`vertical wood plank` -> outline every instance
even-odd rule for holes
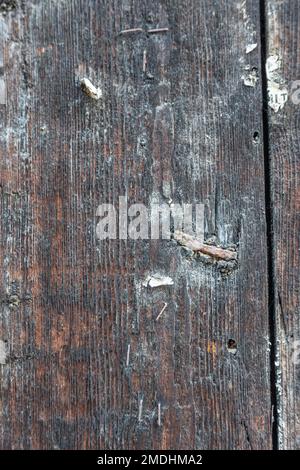
[[[276,330],[277,336],[276,351],[278,415],[279,447],[285,449],[300,449],[300,375],[299,358],[300,354],[299,289],[300,261],[299,257],[300,243],[300,223],[299,219],[300,199],[299,185],[300,169],[299,127],[300,105],[299,95],[300,79],[299,27],[300,23],[299,1],[283,2],[276,0],[267,2],[267,23],[268,43],[267,47],[268,57],[277,56],[279,60],[275,78],[281,89],[287,89],[288,98],[284,106],[277,113],[269,106],[269,139],[273,220],[275,287]]]
[[[203,1],[65,0],[31,1],[0,18],[5,27],[4,69],[8,98],[5,108],[1,107],[1,248],[1,336],[8,353],[1,370],[1,448],[118,449],[267,449],[271,447],[271,410],[269,372],[266,236],[264,197],[264,169],[260,81],[249,88],[242,79],[251,73],[260,77],[259,0],[221,2],[214,0]],[[130,203],[167,202],[170,198],[177,203],[205,203],[205,237],[226,248],[235,247],[238,253],[238,268],[189,254],[173,240],[96,240],[97,208],[100,203],[118,204],[118,198],[125,195]],[[83,75],[102,88],[103,99],[95,102],[83,94],[78,84]],[[146,276],[158,273],[172,277],[175,285],[153,289],[141,286]],[[142,32],[120,34],[123,29],[142,28]],[[246,46],[258,42],[258,47],[246,55]],[[155,319],[166,301],[167,307],[159,322]],[[231,339],[237,343],[236,355],[229,349]],[[158,27],[169,29],[158,33],[147,32]]]

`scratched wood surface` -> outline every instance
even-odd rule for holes
[[[262,126],[262,105],[259,1],[189,1],[43,0],[13,3],[10,13],[4,6],[0,18],[0,74],[3,100],[0,106],[0,270],[1,407],[0,440],[2,449],[97,449],[271,449],[271,413],[267,263]],[[127,195],[129,203],[167,202],[170,198],[177,203],[205,203],[205,237],[224,248],[235,247],[239,256],[236,268],[190,254],[174,240],[96,240],[97,208],[100,203],[118,203],[118,196]],[[102,88],[103,98],[97,102],[82,94],[78,81],[85,76]],[[153,289],[141,286],[144,278],[157,273],[171,277],[175,285]],[[251,71],[260,78],[255,87],[245,86],[242,77]],[[246,46],[257,41],[259,47],[246,55]],[[141,28],[141,32],[118,34],[128,28]],[[147,34],[147,30],[168,27],[168,31]],[[165,302],[167,307],[157,322],[156,319]]]
[[[279,447],[286,449],[300,449],[300,328],[299,315],[300,307],[299,298],[300,286],[299,282],[300,270],[300,222],[299,218],[300,202],[299,182],[300,172],[299,124],[300,110],[300,61],[299,38],[300,17],[298,1],[282,2],[277,0],[267,2],[267,13],[268,33],[267,50],[268,56],[276,54],[282,62],[278,71],[279,77],[283,81],[281,86],[287,88],[289,96],[287,101],[283,108],[276,113],[270,108],[269,113],[269,143],[270,149],[273,215],[275,285],[274,300],[276,312],[277,354],[277,390],[278,412],[278,431]]]

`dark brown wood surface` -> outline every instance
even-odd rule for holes
[[[285,449],[300,449],[300,325],[299,321],[300,301],[300,256],[300,221],[299,217],[300,205],[300,194],[299,189],[300,167],[299,127],[300,109],[300,64],[299,33],[300,23],[299,2],[295,0],[287,2],[268,0],[267,5],[268,37],[267,46],[268,56],[276,54],[281,63],[278,73],[289,93],[289,97],[283,108],[277,113],[269,109],[269,142],[270,152],[272,192],[274,276],[275,285],[274,300],[276,312],[276,369],[278,412],[278,429],[279,447]]]
[[[0,83],[8,98],[0,106],[0,334],[2,357],[0,368],[0,448],[15,449],[270,449],[272,445],[272,390],[270,365],[267,242],[261,65],[260,1],[179,0],[173,1],[115,0],[45,0],[9,2],[0,14]],[[130,203],[167,202],[170,197],[176,203],[205,203],[205,236],[227,249],[235,246],[238,255],[237,266],[229,269],[222,262],[206,263],[201,256],[193,256],[173,240],[96,240],[97,208],[100,203],[115,203],[125,194]],[[288,193],[296,192],[297,173],[293,170],[298,146],[296,132],[285,133],[285,118],[296,128],[298,108],[289,104],[271,119],[270,152],[273,165],[276,231],[274,238],[278,287],[289,335],[298,331],[296,314],[298,271],[297,196],[288,199]],[[290,401],[279,401],[284,417],[291,420],[297,392],[295,371],[290,364],[282,376]],[[293,19],[294,30],[288,27],[291,11],[278,2],[279,23],[293,43],[283,42],[281,53],[295,54],[297,21]],[[85,76],[101,87],[104,96],[97,102],[82,93],[79,82]],[[141,285],[147,276],[159,273],[171,277],[175,285],[153,289]],[[271,3],[268,17],[271,41],[279,41]],[[299,61],[285,63],[287,79],[293,79]],[[286,446],[294,446],[295,427],[282,439]],[[249,74],[259,79],[250,87],[244,83]],[[287,191],[284,207],[296,212],[283,214],[282,191]],[[248,45],[258,43],[252,53],[245,53]],[[158,33],[146,33],[154,28],[168,28]],[[166,302],[167,307],[157,322],[156,317]],[[120,34],[124,30],[134,28],[143,30]],[[287,361],[283,349],[279,361]],[[236,344],[236,355],[230,350]]]

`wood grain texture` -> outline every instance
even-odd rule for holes
[[[39,1],[24,2],[1,18],[1,34],[4,39],[3,70],[9,100],[1,106],[0,153],[0,204],[1,322],[0,337],[7,346],[7,361],[1,367],[1,448],[66,449],[271,449],[271,416],[267,290],[267,269],[263,148],[255,132],[262,136],[261,86],[245,87],[242,77],[247,66],[256,68],[260,77],[260,47],[246,55],[246,46],[259,40],[259,0],[221,2],[217,0],[118,1],[110,0]],[[213,237],[223,246],[238,245],[238,267],[225,275],[220,266],[190,256],[174,241],[96,240],[97,208],[100,203],[118,203],[118,196],[127,195],[129,203],[173,200],[178,203],[206,203],[206,239]],[[104,98],[96,102],[83,94],[78,83],[83,75],[102,88]],[[158,273],[172,277],[174,286],[153,289],[140,286],[147,276]],[[236,356],[226,348],[231,338],[238,344]],[[143,32],[119,35],[119,31],[139,27]],[[169,28],[158,34],[146,34],[147,29]],[[166,301],[168,305],[158,322],[156,318]],[[158,402],[161,406],[161,426],[158,426]],[[130,344],[129,366],[126,355]]]
[[[300,222],[299,218],[300,202],[300,192],[299,187],[300,167],[299,127],[300,107],[299,94],[300,82],[295,83],[300,77],[299,29],[300,25],[299,2],[295,0],[284,2],[276,0],[267,2],[268,50],[268,55],[277,54],[281,61],[281,66],[278,72],[289,91],[289,98],[283,109],[275,113],[270,108],[269,113],[269,136],[271,171],[273,218],[275,281],[275,299],[277,334],[277,389],[279,413],[279,447],[286,449],[300,449],[300,368],[299,364],[300,324],[299,319],[300,305],[299,301],[300,283],[300,260],[299,256],[300,244]]]

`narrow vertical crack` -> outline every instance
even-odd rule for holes
[[[268,278],[268,302],[269,324],[269,335],[271,344],[270,349],[270,373],[271,395],[271,402],[273,411],[272,442],[274,451],[278,449],[278,402],[276,388],[276,380],[277,376],[276,371],[276,321],[275,298],[275,277],[274,254],[273,212],[272,185],[271,162],[269,135],[270,126],[269,125],[268,102],[267,76],[265,67],[267,56],[267,27],[266,0],[260,0],[260,27],[261,49],[261,63],[262,85],[263,109],[262,108],[263,128],[264,173],[265,177],[265,201],[266,217],[267,239]]]
[[[245,420],[244,420],[240,423],[243,425],[245,432],[246,438],[250,448],[250,450],[253,450],[252,442],[251,441],[248,427]]]

